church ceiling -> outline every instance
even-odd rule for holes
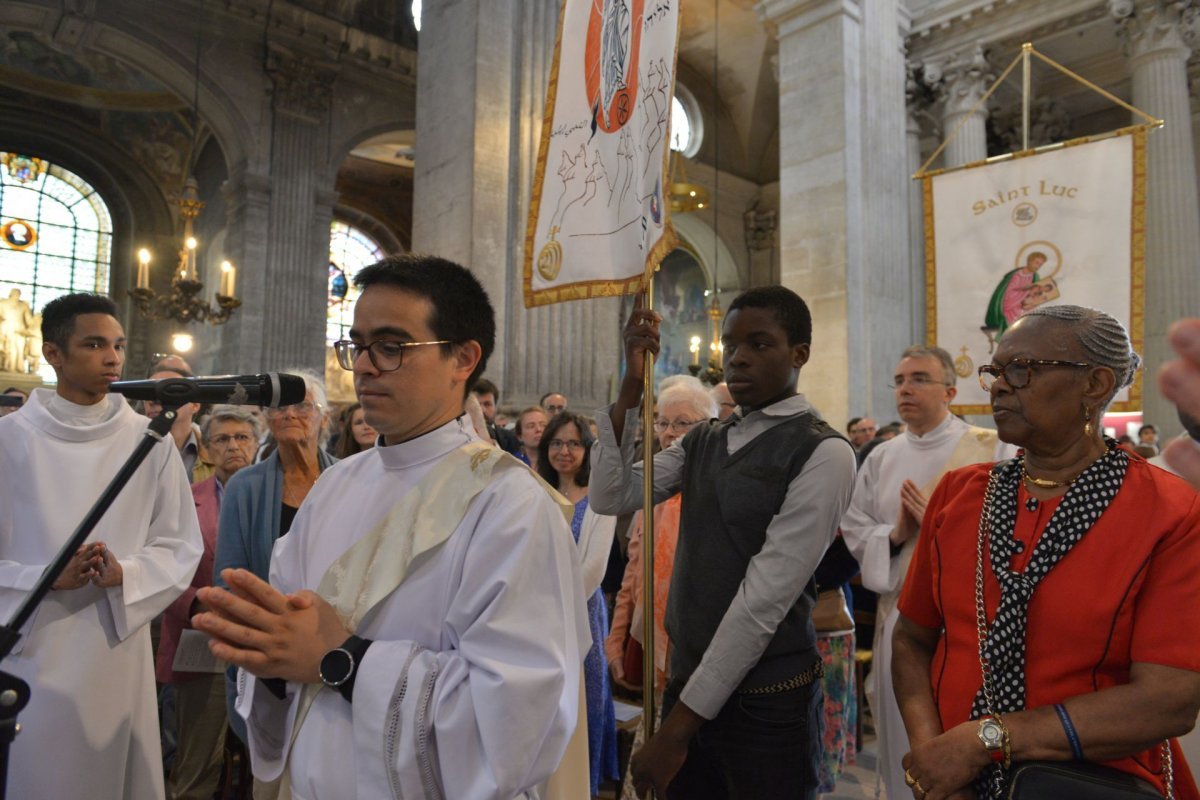
[[[0,29],[0,83],[34,95],[78,104],[87,107],[126,111],[158,111],[183,109],[188,105],[151,76],[109,55],[82,48],[70,52],[55,47],[48,37],[36,32]]]

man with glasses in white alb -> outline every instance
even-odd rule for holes
[[[876,618],[872,670],[867,679],[867,693],[879,739],[878,772],[890,798],[909,796],[900,759],[908,752],[908,740],[892,688],[891,671],[892,634],[898,615],[896,604],[920,528],[927,500],[943,474],[954,468],[1005,458],[1012,448],[998,441],[996,431],[972,427],[951,414],[950,405],[957,393],[954,362],[943,348],[914,346],[904,350],[893,378],[897,412],[906,425],[906,432],[875,447],[860,466],[850,505],[840,526],[847,546],[861,564],[863,587],[880,594]]]

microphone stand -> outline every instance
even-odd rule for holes
[[[89,536],[153,448],[168,434],[176,418],[178,405],[166,405],[158,416],[151,420],[140,442],[39,579],[37,584],[7,624],[0,626],[0,662],[10,654],[21,637],[20,630],[28,621],[75,553]],[[0,800],[4,800],[6,793],[10,745],[21,730],[16,717],[30,701],[31,693],[28,684],[16,676],[0,671]]]

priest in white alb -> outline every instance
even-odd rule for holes
[[[997,460],[1008,456],[1012,449],[998,440],[995,431],[970,426],[950,413],[949,406],[956,394],[956,372],[950,355],[943,348],[914,346],[904,350],[893,378],[898,413],[907,426],[904,433],[874,448],[859,469],[849,507],[840,525],[845,542],[861,565],[863,586],[879,594],[871,672],[867,679],[867,692],[878,737],[878,772],[889,798],[906,798],[912,793],[905,784],[901,760],[908,751],[908,739],[891,685],[891,637],[898,615],[896,606],[929,496],[946,471],[971,464]]]
[[[89,797],[131,800],[162,800],[164,789],[149,623],[187,588],[202,554],[202,541],[184,467],[169,438],[155,446],[84,545],[76,553],[25,628],[16,650],[0,666],[31,684],[31,701],[18,718],[22,727],[10,752],[7,797],[33,800]],[[114,302],[104,296],[74,293],[49,302],[43,311],[43,354],[58,376],[55,390],[39,388],[18,412],[0,419],[0,617],[8,621],[143,436],[148,423],[107,387],[121,376],[126,342]]]
[[[246,719],[253,769],[260,780],[280,779],[295,800],[402,797],[466,800],[540,798],[571,744],[584,767],[558,798],[587,797],[586,726],[579,725],[582,662],[591,643],[579,564],[566,519],[571,507],[521,463],[480,439],[464,412],[464,398],[494,347],[494,315],[478,280],[460,266],[433,257],[394,257],[362,270],[350,339],[335,345],[341,366],[351,370],[367,420],[383,436],[379,445],[326,470],[302,505],[291,530],[275,544],[268,584],[243,571],[225,571],[231,592],[205,588],[199,595],[213,610],[196,616],[194,626],[213,635],[213,654],[240,666],[237,711]]]

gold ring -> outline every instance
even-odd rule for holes
[[[914,785],[912,788],[919,792],[921,797],[924,798],[928,793],[920,784],[919,780],[914,780]]]
[[[913,787],[917,784],[917,780],[914,778],[909,770],[905,770],[904,777],[905,782],[908,787]]]

